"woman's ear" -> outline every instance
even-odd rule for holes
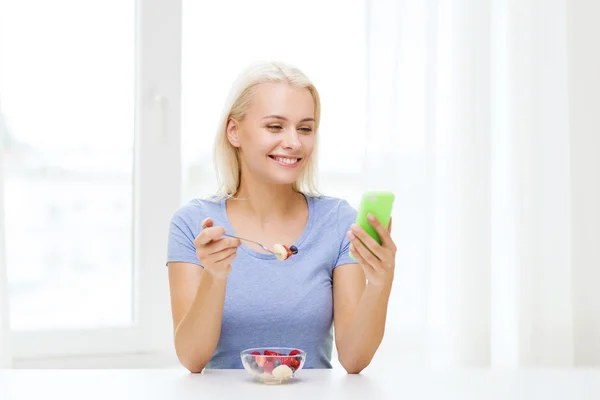
[[[239,125],[238,124],[234,119],[230,118],[228,121],[226,130],[226,134],[229,141],[232,146],[236,148],[240,146],[239,136],[238,133],[238,129]]]

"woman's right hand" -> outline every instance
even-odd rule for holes
[[[194,241],[197,256],[204,268],[204,272],[208,272],[215,277],[226,278],[229,274],[231,270],[231,263],[235,258],[237,254],[237,249],[241,243],[239,239],[228,237],[223,237],[225,230],[222,226],[214,226],[212,219],[206,218],[202,223],[202,229]]]

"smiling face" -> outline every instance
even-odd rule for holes
[[[266,183],[279,185],[292,184],[297,181],[312,155],[316,144],[315,131],[315,104],[311,93],[306,89],[293,87],[286,84],[263,83],[256,87],[249,107],[242,122],[231,120],[227,127],[227,137],[232,146],[238,148],[243,178],[248,173],[255,179]]]

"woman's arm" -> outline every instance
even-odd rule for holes
[[[382,340],[384,335],[388,303],[391,290],[391,283],[384,286],[376,286],[372,284],[365,284],[365,276],[359,264],[348,264],[337,267],[334,271],[333,287],[334,299],[334,314],[335,336],[339,362],[348,373],[355,374],[359,373],[369,365]]]
[[[174,328],[174,338],[176,353],[179,360],[190,372],[198,373],[202,371],[211,358],[219,342],[227,277],[213,274],[197,265],[186,263],[169,263],[169,277],[171,297],[171,304]]]
[[[373,217],[369,215],[369,222],[376,230],[382,241],[381,246],[361,228],[354,224],[347,236],[350,243],[349,249],[355,257],[358,264],[342,265],[334,269],[333,278],[334,308],[334,321],[339,362],[350,373],[359,373],[369,365],[383,338],[384,333],[389,299],[394,275],[396,247],[390,235],[391,229],[391,220],[388,230]]]

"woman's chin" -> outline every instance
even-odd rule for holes
[[[292,185],[293,184],[298,181],[298,175],[294,173],[293,177],[292,175],[282,176],[280,175],[267,177],[266,181],[273,185],[280,186]]]
[[[287,170],[280,170],[282,169],[275,170],[271,170],[265,175],[266,180],[275,184],[282,185],[292,184],[296,182],[299,178],[301,174],[302,169],[298,168],[299,169]]]

